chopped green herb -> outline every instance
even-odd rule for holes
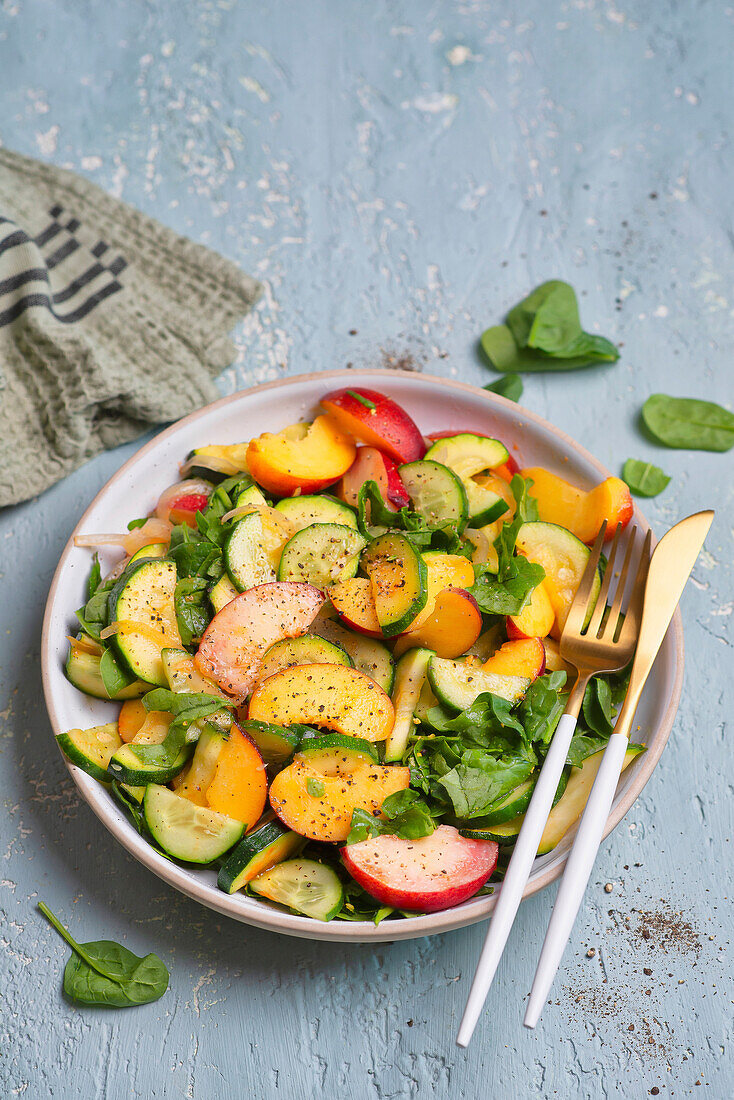
[[[307,791],[312,798],[320,798],[324,795],[325,789],[324,783],[319,780],[308,778],[306,782]]]
[[[371,411],[376,410],[376,405],[374,402],[353,390],[349,389],[346,392],[366,408]]]
[[[667,486],[671,479],[658,466],[635,459],[628,459],[624,465],[622,475],[623,479],[634,494],[638,496],[650,498],[659,495]]]

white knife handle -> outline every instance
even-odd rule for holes
[[[612,734],[606,749],[582,817],[557,895],[541,953],[528,1003],[524,1021],[525,1027],[534,1028],[540,1016],[567,943],[593,867],[608,817],[629,742],[625,734]]]
[[[500,889],[497,904],[493,912],[484,946],[477,968],[457,1038],[458,1045],[464,1047],[468,1045],[481,1012],[516,915],[534,861],[566,760],[569,745],[576,726],[576,716],[563,714],[553,737],[535,788],[506,873]]]

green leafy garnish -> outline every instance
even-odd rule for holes
[[[91,599],[99,587],[101,582],[101,569],[98,554],[96,551],[93,557],[93,562],[87,582],[87,602]]]
[[[205,693],[176,693],[163,688],[156,688],[146,694],[142,701],[147,711],[162,711],[172,713],[174,718],[169,727],[164,741],[158,744],[131,744],[131,750],[142,763],[152,763],[168,766],[174,763],[184,745],[198,740],[200,730],[197,724],[219,712],[223,712],[223,717],[230,714],[226,709],[229,705],[219,698]]]
[[[115,698],[119,692],[134,682],[136,677],[123,667],[110,649],[106,649],[100,660],[99,671],[106,691],[110,698]]]
[[[651,498],[660,494],[667,486],[671,479],[656,465],[635,459],[627,459],[624,465],[622,475],[623,479],[634,494],[642,497]]]
[[[179,633],[184,646],[188,646],[196,639],[201,637],[209,624],[212,614],[207,596],[208,581],[204,577],[188,576],[177,580],[174,592],[174,605]]]
[[[488,384],[483,387],[486,390],[500,395],[511,401],[518,402],[523,394],[523,383],[518,374],[505,374],[494,382]]]
[[[433,818],[427,805],[416,791],[407,789],[393,793],[384,800],[381,809],[384,818],[377,818],[366,810],[358,809],[353,811],[350,832],[346,844],[351,844],[383,834],[393,835],[408,839],[417,839],[431,834],[435,827]]]
[[[691,398],[677,398],[662,394],[655,394],[647,399],[642,410],[642,418],[648,430],[657,441],[670,448],[725,452],[734,447],[734,413],[715,403]]]
[[[307,791],[311,797],[318,798],[322,797],[325,791],[325,784],[319,780],[315,779],[309,777],[306,782]]]
[[[147,521],[147,517],[143,517],[134,519],[128,522],[127,527],[129,531],[143,527]]]
[[[560,280],[551,280],[540,285],[508,313],[505,324],[488,328],[481,337],[481,346],[494,369],[504,373],[568,370],[578,369],[602,362],[614,362],[620,357],[617,347],[607,339],[583,331],[580,321],[576,293],[570,285]]]
[[[477,567],[475,584],[469,589],[484,614],[507,615],[517,615],[528,601],[534,588],[545,578],[545,572],[542,566],[514,553],[517,535],[523,523],[536,520],[538,516],[537,503],[528,493],[528,487],[533,483],[525,481],[520,475],[514,475],[510,486],[516,502],[516,513],[512,521],[503,524],[494,543],[498,556],[498,570],[495,575],[484,567]]]
[[[349,389],[345,392],[359,402],[364,407],[371,411],[376,409],[376,405],[374,402],[353,390]]]
[[[151,953],[142,958],[135,955],[127,948],[113,941],[103,940],[79,944],[42,901],[37,906],[54,928],[72,949],[72,955],[65,967],[63,985],[64,993],[79,1004],[122,1008],[138,1006],[157,1000],[167,991],[169,980],[168,970],[158,956]]]

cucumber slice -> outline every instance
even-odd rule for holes
[[[426,677],[419,696],[415,712],[415,716],[422,722],[427,720],[428,713],[432,707],[439,705],[437,699],[432,690],[430,683]]]
[[[501,845],[513,844],[521,829],[524,819],[524,813],[504,823],[493,826],[464,828],[459,829],[460,835],[469,839],[489,841],[493,841]]]
[[[168,855],[191,863],[206,864],[221,857],[241,839],[245,827],[243,823],[207,808],[198,806],[163,786],[151,784],[146,789],[143,806],[146,824],[153,838]]]
[[[330,664],[342,664],[348,667],[353,667],[351,659],[340,646],[321,637],[306,634],[295,638],[283,639],[273,644],[264,654],[258,675],[258,680],[262,680],[284,669],[295,665],[323,663]]]
[[[194,749],[194,744],[187,744],[182,747],[174,762],[169,765],[141,761],[133,751],[134,744],[122,744],[113,754],[108,765],[108,772],[121,783],[136,786],[169,782],[181,771],[191,756]]]
[[[249,588],[276,580],[276,572],[266,552],[265,539],[261,517],[257,511],[244,516],[236,523],[226,541],[224,547],[224,559],[227,571],[234,586],[240,593]],[[251,491],[246,489],[244,496]]]
[[[355,576],[359,566],[359,556],[367,541],[357,531],[350,527],[331,523],[315,523],[295,533],[283,548],[278,570],[278,581],[307,582],[320,589],[333,582],[347,580]]]
[[[314,860],[299,858],[280,863],[251,880],[250,887],[254,893],[285,906],[299,914],[323,921],[329,921],[337,914],[343,905],[344,893],[341,881],[333,869]]]
[[[218,887],[229,894],[233,894],[253,879],[275,865],[298,854],[306,844],[306,839],[285,827],[277,820],[267,822],[244,837],[230,854],[220,869],[217,880]]]
[[[165,641],[163,634],[180,642],[174,604],[174,594],[177,578],[176,568],[173,562],[162,560],[143,560],[130,571],[126,570],[109,594],[109,622],[120,621],[138,623],[161,634],[160,646],[148,636],[131,630],[112,636],[111,646],[133,674],[147,683],[165,687],[167,683],[161,659],[161,652]]]
[[[165,557],[168,551],[168,545],[164,543],[158,543],[145,546],[140,549],[134,554],[130,558],[126,568],[133,564],[144,560],[161,559]]]
[[[424,648],[415,648],[405,653],[397,664],[393,699],[395,718],[392,731],[386,742],[385,753],[385,762],[389,763],[401,760],[414,727],[414,716],[427,675],[428,662],[434,655],[432,651]]]
[[[339,622],[320,614],[309,627],[314,633],[339,646],[347,653],[356,669],[370,677],[388,694],[392,692],[395,676],[395,663],[390,652],[384,644],[374,639],[350,631]]]
[[[430,525],[438,525],[444,523],[454,524],[459,531],[463,531],[468,519],[468,507],[467,494],[461,479],[447,466],[435,461],[422,460],[400,466],[398,472],[412,503],[414,510],[420,513]]]
[[[268,502],[258,485],[253,483],[241,491],[238,495],[235,502],[235,507],[240,508],[249,506],[255,508],[264,508],[268,507]]]
[[[480,694],[488,692],[515,703],[521,699],[532,680],[527,677],[500,675],[484,671],[480,666],[434,656],[429,660],[427,673],[430,685],[440,703],[452,709],[463,711],[469,708]]]
[[[195,751],[190,764],[176,786],[176,793],[181,797],[187,798],[198,805],[207,807],[206,792],[214,777],[225,740],[223,732],[210,723],[205,723],[195,747]]]
[[[568,530],[556,524],[539,521],[523,523],[519,530],[516,542],[517,551],[523,554],[531,561],[540,564],[545,571],[544,584],[555,613],[558,627],[562,631],[579,585],[590,553],[590,549]],[[600,578],[598,570],[588,605],[589,609],[584,625],[589,623],[600,588]]]
[[[471,479],[478,474],[504,464],[509,457],[507,449],[500,441],[468,433],[462,433],[436,441],[426,454],[424,460],[444,464],[456,473],[464,485],[468,502],[469,522],[473,528],[492,522],[507,511],[507,504],[500,496],[478,485]]]
[[[112,789],[114,793],[118,794],[123,801],[141,806],[144,798],[146,788],[143,786],[133,786],[126,784],[120,783],[116,780],[112,780]]]
[[[72,684],[85,694],[99,699],[110,699],[100,673],[100,661],[105,649],[99,646],[100,652],[96,653],[71,643],[69,654],[65,667],[66,676]],[[112,698],[122,700],[140,698],[150,689],[150,685],[137,680],[115,694]]]
[[[343,502],[328,494],[286,498],[276,504],[275,509],[281,512],[299,531],[313,524],[336,524],[357,530],[357,518],[353,509]]]
[[[210,587],[208,593],[209,599],[216,614],[220,611],[230,602],[240,594],[238,590],[233,584],[228,574],[224,573],[220,579]]]
[[[374,539],[362,553],[361,564],[370,579],[374,596],[378,622],[384,635],[391,637],[406,629],[427,603],[427,568],[421,556],[405,536],[394,532],[381,535]]]
[[[286,728],[252,719],[239,721],[240,728],[252,739],[266,764],[279,766],[289,761],[297,750],[302,738],[303,731],[295,727]]]
[[[214,682],[203,677],[196,668],[192,657],[185,649],[172,648],[165,648],[160,652],[168,685],[173,692],[180,693],[204,693],[221,698],[223,702],[232,705],[232,700],[224,694]]]
[[[123,744],[118,732],[117,721],[85,730],[73,729],[57,735],[57,742],[69,760],[94,778],[102,782],[109,782],[108,766],[113,755]]]
[[[324,774],[331,774],[335,765],[334,761],[346,762],[353,753],[368,757],[378,763],[379,757],[376,745],[364,739],[336,733],[306,732],[301,738],[299,748],[299,757],[312,768]]]

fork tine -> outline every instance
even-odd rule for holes
[[[625,645],[631,642],[639,631],[642,608],[648,571],[651,557],[651,542],[652,532],[648,530],[643,545],[642,551],[634,580],[626,615],[619,636],[615,641],[621,645]]]
[[[605,519],[593,545],[563,629],[561,640],[565,634],[580,634],[582,625],[586,615],[587,607],[600,557],[607,524]]]
[[[587,638],[596,638],[606,609],[608,595],[613,575],[620,544],[621,531],[619,525],[615,532],[608,556],[607,564],[597,600],[586,631]]]
[[[613,641],[617,632],[621,608],[627,586],[627,579],[632,559],[637,531],[637,527],[634,527],[628,540],[623,563],[613,601],[610,607],[608,617],[604,626],[601,637]]]

